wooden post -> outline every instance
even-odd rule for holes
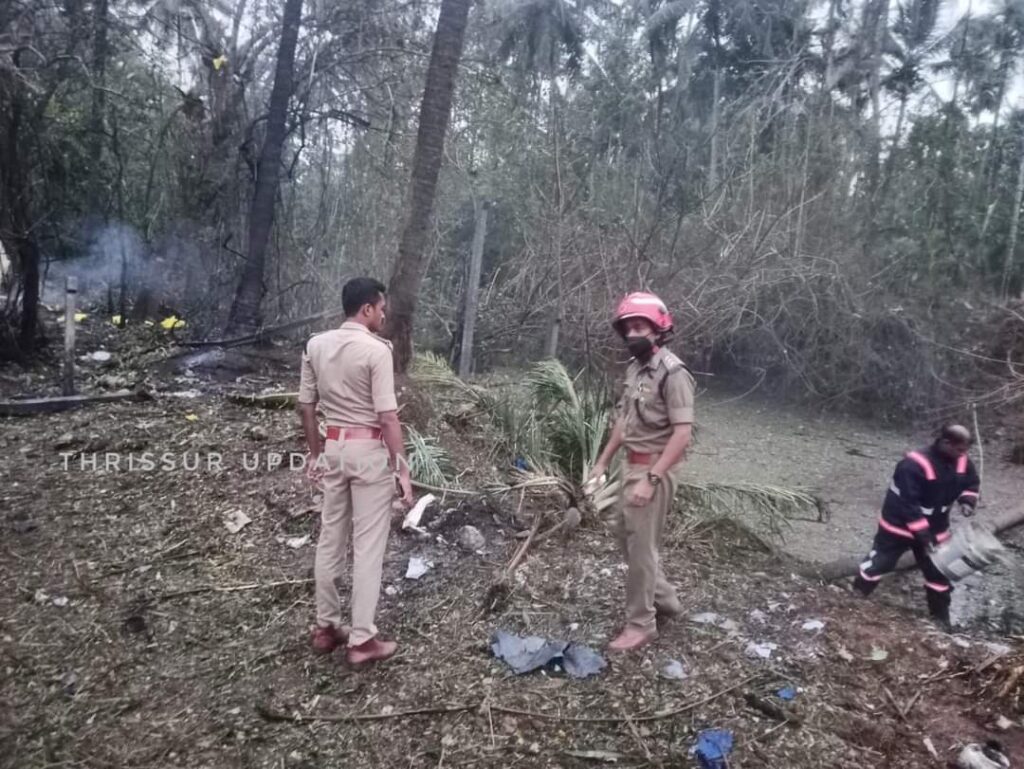
[[[75,320],[77,285],[77,278],[69,275],[66,279],[64,367],[63,372],[62,392],[64,396],[74,395],[75,391],[74,380],[75,336]]]
[[[488,203],[480,201],[476,205],[474,230],[471,249],[469,275],[465,297],[465,310],[459,362],[459,377],[465,379],[470,375],[472,368],[473,342],[479,302],[479,286],[482,268],[482,259],[487,225]]]

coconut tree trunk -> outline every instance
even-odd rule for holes
[[[412,329],[418,293],[422,284],[426,237],[435,201],[436,187],[443,154],[444,141],[450,117],[458,65],[461,57],[470,4],[470,0],[442,0],[440,12],[427,71],[412,169],[409,213],[400,240],[397,259],[389,282],[390,305],[388,323],[388,335],[393,342],[396,370],[404,372],[412,357]]]
[[[248,252],[240,284],[230,311],[226,332],[228,336],[246,333],[255,330],[261,324],[260,309],[265,290],[264,281],[266,254],[272,228],[282,153],[287,134],[287,108],[293,89],[295,52],[301,19],[302,0],[286,0],[283,13],[282,30],[263,146],[257,168],[257,177],[249,214]]]
[[[1022,132],[1019,150],[1018,167],[1018,172],[1011,212],[1010,228],[1007,247],[1004,258],[1001,289],[1004,296],[1008,293],[1013,272],[1019,229],[1021,207],[1024,196],[1024,132]]]
[[[487,227],[488,207],[487,202],[476,200],[475,205],[475,222],[471,250],[469,275],[466,292],[463,326],[459,362],[459,377],[465,379],[473,372],[473,345],[479,300],[479,287],[482,269],[482,259]]]

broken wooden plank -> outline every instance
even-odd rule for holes
[[[228,401],[244,405],[267,409],[278,409],[293,408],[297,406],[298,392],[286,392],[284,393],[276,393],[247,395],[243,394],[228,394]]]
[[[114,392],[94,395],[79,395],[28,399],[9,401],[0,401],[0,416],[23,416],[64,411],[88,405],[128,400],[142,401],[151,399],[151,395],[143,390],[119,390]]]

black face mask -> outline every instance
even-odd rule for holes
[[[630,336],[625,338],[625,343],[628,350],[632,356],[641,362],[648,362],[654,353],[654,343],[649,337],[643,336]]]

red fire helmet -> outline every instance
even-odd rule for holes
[[[621,321],[631,318],[638,317],[648,320],[654,327],[659,334],[667,334],[673,330],[673,320],[664,302],[656,294],[645,292],[634,292],[627,295],[619,304],[613,317],[612,322],[613,327],[621,333],[620,328]]]

